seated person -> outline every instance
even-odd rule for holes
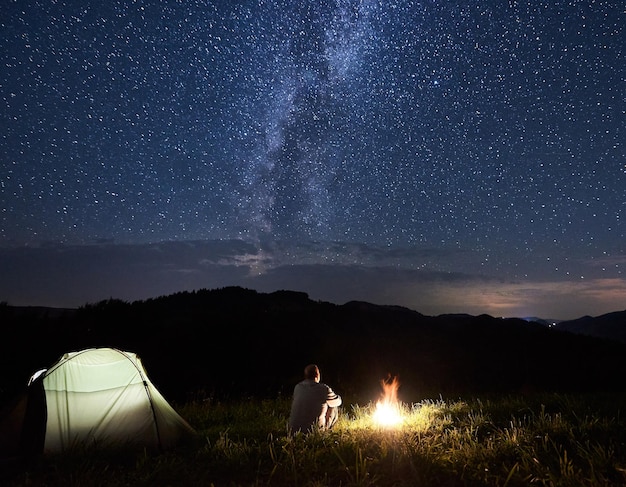
[[[289,432],[294,433],[299,431],[307,432],[315,428],[323,430],[332,428],[338,417],[338,408],[342,403],[342,399],[327,385],[320,382],[320,371],[316,364],[308,364],[304,370],[304,379],[294,387],[293,397],[289,421]]]

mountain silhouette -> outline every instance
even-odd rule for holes
[[[605,314],[596,317],[586,316],[573,320],[562,321],[557,324],[557,329],[579,334],[616,340],[626,344],[626,310],[622,311],[618,311]]]
[[[46,367],[68,351],[91,347],[113,347],[136,352],[151,373],[151,380],[170,398],[184,400],[192,397],[212,395],[231,397],[289,395],[307,363],[318,363],[324,379],[348,401],[365,401],[378,398],[380,380],[392,374],[400,379],[400,397],[407,401],[460,394],[553,392],[623,391],[626,368],[626,343],[579,333],[579,329],[590,330],[587,317],[550,328],[524,319],[458,314],[427,316],[407,308],[354,301],[339,305],[310,299],[306,293],[284,290],[266,294],[237,287],[179,293],[131,303],[112,299],[74,309],[24,308],[0,305],[0,317],[5,338],[0,346],[3,375],[0,397],[3,401],[26,383],[33,372]],[[612,323],[624,314],[617,313],[615,317],[605,315],[601,323]]]

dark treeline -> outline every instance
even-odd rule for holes
[[[390,375],[399,377],[401,399],[411,402],[430,397],[491,393],[624,391],[626,371],[626,344],[606,339],[594,338],[557,330],[518,319],[500,319],[489,316],[449,315],[430,317],[404,308],[356,302],[338,305],[310,300],[306,294],[288,291],[265,294],[236,287],[182,293],[129,303],[113,299],[71,310],[0,306],[0,317],[3,335],[1,354],[3,376],[0,388],[2,402],[20,390],[34,371],[52,365],[63,353],[90,347],[113,347],[139,354],[152,380],[168,399],[180,401],[207,395],[229,398],[252,396],[271,397],[290,394],[306,363],[315,362],[321,366],[323,378],[349,401],[362,402],[378,398],[381,380]]]

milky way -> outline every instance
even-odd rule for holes
[[[472,2],[379,0],[293,1],[146,2],[10,1],[0,6],[0,91],[3,130],[0,140],[0,244],[6,246],[108,242],[135,244],[165,241],[240,239],[247,242],[343,242],[391,249],[446,248],[481,253],[466,269],[524,277],[531,271],[563,277],[582,273],[567,262],[594,261],[585,271],[599,277],[622,278],[626,200],[624,6],[619,1],[480,1]],[[429,265],[424,259],[412,264],[413,268]]]

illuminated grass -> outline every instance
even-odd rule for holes
[[[393,414],[398,414],[400,420],[393,422],[377,421],[376,416],[377,412],[375,404],[370,403],[362,407],[358,405],[353,405],[350,413],[343,415],[340,419],[337,426],[348,430],[366,430],[370,431],[394,429],[401,429],[405,431],[423,432],[430,428],[435,424],[441,421],[445,421],[445,418],[440,418],[441,405],[431,401],[424,401],[420,403],[409,405],[400,402]]]
[[[372,419],[376,404],[345,406],[333,431],[288,437],[285,430],[290,401],[284,398],[273,401],[250,400],[230,402],[208,401],[187,404],[178,409],[200,433],[195,442],[166,453],[103,451],[79,451],[42,459],[4,471],[3,485],[79,485],[83,486],[126,485],[328,486],[496,485],[501,486],[609,486],[626,484],[626,420],[621,412],[626,404],[625,397],[580,397],[550,395],[531,398],[507,398],[461,400],[427,400],[411,404],[400,403],[402,424],[393,428],[381,426]]]

